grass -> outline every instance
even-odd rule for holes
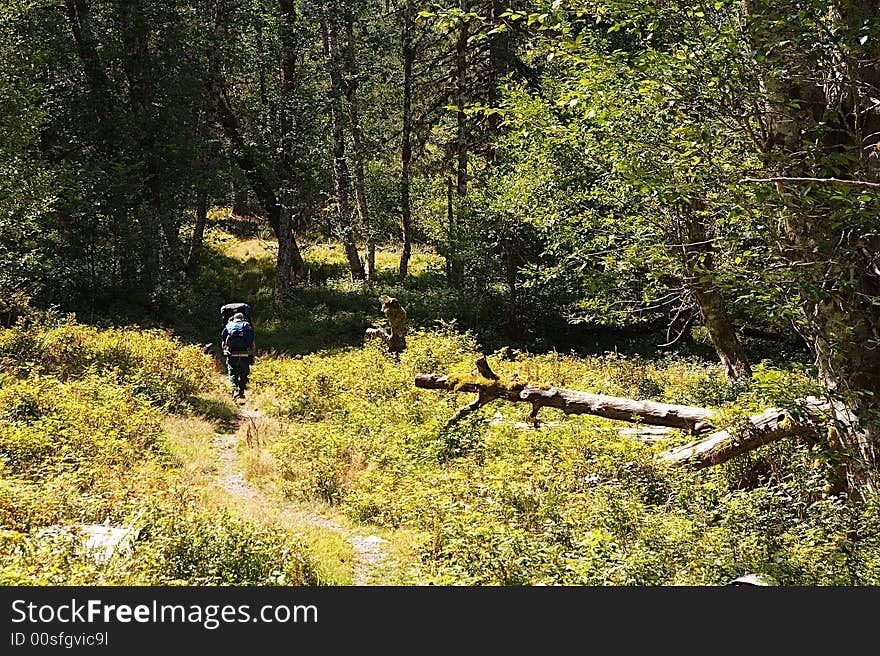
[[[468,396],[414,388],[413,377],[418,372],[469,374],[477,354],[486,353],[499,376],[611,395],[711,407],[728,417],[788,401],[811,387],[804,369],[761,363],[749,385],[728,385],[717,363],[697,356],[533,352],[511,348],[488,349],[477,334],[447,319],[454,308],[437,282],[439,258],[421,252],[410,283],[400,286],[395,279],[396,253],[380,248],[376,283],[351,282],[339,247],[320,243],[303,246],[313,278],[297,286],[290,304],[271,306],[273,248],[258,233],[234,236],[255,226],[218,216],[201,281],[202,300],[179,326],[211,338],[221,303],[245,299],[253,304],[259,349],[246,406],[263,416],[242,419],[228,396],[222,375],[197,346],[183,346],[168,331],[100,330],[74,323],[0,333],[4,383],[0,436],[14,457],[0,460],[0,517],[12,540],[29,540],[32,527],[68,519],[123,521],[144,512],[150,556],[137,571],[97,574],[91,565],[60,566],[69,555],[59,550],[24,560],[12,546],[3,547],[0,577],[4,582],[45,582],[44,563],[52,563],[52,581],[266,583],[276,563],[305,585],[349,585],[355,581],[354,536],[381,536],[386,557],[373,571],[372,584],[439,585],[717,585],[748,571],[764,573],[787,585],[880,583],[880,502],[858,504],[826,491],[835,464],[821,443],[776,443],[700,473],[666,468],[653,461],[655,452],[691,437],[677,434],[662,444],[643,444],[620,435],[615,422],[542,408],[543,427],[534,430],[521,423],[527,407],[496,400],[452,426],[446,421]],[[401,297],[411,317],[407,351],[395,356],[362,338],[365,326],[385,324],[376,299],[381,292]],[[232,463],[219,459],[215,439],[234,432],[238,440]],[[93,432],[79,430],[77,418],[86,417],[114,439],[93,440]],[[64,457],[45,438],[65,435]],[[245,477],[236,492],[224,479],[234,472]]]
[[[187,417],[172,415],[165,419],[164,428],[168,435],[170,448],[175,462],[181,469],[181,477],[185,484],[196,485],[204,485],[208,479],[216,470],[216,456],[213,444],[213,436],[219,428],[218,422],[198,417]]]
[[[364,532],[365,527],[352,522],[337,509],[315,500],[291,500],[280,489],[277,462],[271,450],[285,428],[279,418],[266,416],[240,417],[236,414],[231,422],[227,415],[235,410],[230,402],[214,393],[193,400],[190,405],[197,410],[189,416],[169,416],[164,422],[169,444],[182,483],[198,491],[201,505],[214,511],[229,510],[259,525],[283,531],[302,540],[314,560],[318,580],[324,585],[352,585],[356,554],[349,539]],[[391,552],[381,570],[374,573],[374,584],[399,583],[406,563],[401,564],[402,554],[406,554],[406,538],[399,539],[394,531],[372,526],[368,531],[386,539]],[[235,495],[221,481],[228,473],[218,459],[214,438],[234,431],[237,439],[236,456],[231,470],[242,474],[253,493]],[[263,390],[264,402],[271,394],[271,390]],[[409,559],[414,558],[410,549]]]

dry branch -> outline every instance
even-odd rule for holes
[[[664,451],[656,457],[659,462],[676,465],[687,465],[697,470],[725,462],[736,456],[763,445],[789,437],[802,437],[815,433],[816,429],[815,425],[807,421],[796,421],[787,411],[777,408],[772,408],[749,418],[746,422],[729,427],[714,433],[702,439]]]
[[[860,180],[856,180],[835,178],[792,177],[770,177],[768,178],[745,178],[740,181],[744,183],[773,183],[777,184],[792,183],[824,184],[866,188],[880,188],[880,183]]]
[[[541,407],[557,408],[567,414],[589,414],[612,419],[687,430],[693,432],[713,427],[712,422],[718,418],[717,413],[710,409],[601,395],[558,387],[539,387],[519,382],[514,378],[508,382],[500,381],[482,355],[470,376],[453,376],[425,373],[415,374],[415,385],[420,388],[478,394],[477,399],[459,409],[446,423],[451,424],[494,399],[528,403],[533,406],[529,419],[537,424],[537,414]],[[685,465],[699,469],[723,463],[738,455],[763,445],[789,437],[802,437],[816,433],[816,424],[810,419],[797,419],[786,410],[772,407],[741,422],[690,443],[664,451],[656,456],[659,462],[675,465]],[[808,409],[812,413],[825,407],[819,400],[811,397],[806,400]]]
[[[557,408],[567,414],[589,414],[623,421],[638,422],[693,431],[711,428],[714,411],[703,408],[621,398],[556,387],[543,388],[516,382],[507,383],[478,376],[465,377],[464,380],[439,374],[418,373],[415,377],[415,387],[479,394],[478,401],[468,405],[478,407],[488,401],[496,398],[516,402],[523,402],[532,404],[532,418],[536,416],[538,410],[543,407]]]

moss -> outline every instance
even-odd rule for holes
[[[499,395],[507,392],[516,391],[520,391],[526,387],[528,383],[516,380],[512,380],[506,382],[500,379],[489,379],[481,375],[465,374],[448,374],[447,380],[454,391],[461,391],[463,387],[470,384],[475,385],[489,392]]]

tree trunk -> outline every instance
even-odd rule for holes
[[[451,424],[495,399],[532,404],[532,411],[527,419],[534,425],[539,424],[537,414],[541,407],[554,407],[567,414],[588,414],[616,420],[667,427],[694,432],[710,428],[719,419],[718,414],[710,409],[621,398],[556,387],[538,387],[512,379],[504,383],[489,367],[484,355],[477,360],[477,368],[468,376],[419,373],[415,375],[415,387],[478,394],[477,399],[459,408],[446,423]],[[829,404],[810,396],[802,401],[798,413],[802,418],[798,419],[786,409],[772,408],[697,440],[662,452],[656,456],[658,462],[674,465],[683,465],[699,469],[723,463],[736,456],[783,438],[817,436],[823,416],[827,416]]]
[[[200,183],[196,195],[196,217],[190,241],[186,267],[187,275],[191,276],[198,272],[200,265],[201,255],[207,218],[208,202],[208,196],[206,187],[204,183]]]
[[[133,0],[122,0],[118,3],[123,51],[122,65],[128,83],[129,101],[136,138],[135,157],[139,159],[145,174],[141,182],[144,192],[142,196],[143,208],[139,214],[140,238],[140,258],[146,290],[151,291],[157,286],[160,264],[160,243],[167,247],[174,244],[167,240],[171,232],[165,229],[164,205],[156,160],[157,148],[152,86],[149,66],[150,56],[147,44],[146,25],[139,5]]]
[[[445,260],[446,277],[449,281],[453,281],[453,264],[455,261],[455,248],[453,244],[452,237],[455,232],[454,180],[451,175],[447,173],[446,182],[446,210],[447,228],[449,237],[443,253]]]
[[[488,103],[490,107],[495,108],[499,107],[501,99],[501,88],[504,78],[511,72],[513,55],[511,51],[510,34],[507,29],[497,29],[490,37],[490,71],[488,97]],[[499,162],[497,151],[494,144],[494,137],[500,133],[501,114],[493,113],[488,116],[488,125],[492,133],[489,154],[491,160],[495,163]],[[502,14],[509,8],[507,0],[491,0],[489,17],[490,25],[496,28],[503,22]]]
[[[275,303],[282,304],[289,296],[292,286],[291,274],[292,268],[292,250],[291,246],[292,238],[289,206],[283,201],[287,199],[282,196],[282,203],[279,214],[279,224],[278,247],[276,266],[276,278],[274,294]]]
[[[297,82],[297,42],[293,35],[296,21],[296,8],[293,0],[279,0],[282,56],[280,91],[278,161],[278,170],[281,177],[279,195],[280,205],[278,214],[279,224],[277,235],[278,250],[276,264],[276,275],[274,295],[276,303],[281,303],[289,297],[292,287],[292,271],[298,277],[302,277],[304,267],[293,234],[291,211],[294,202],[292,190],[294,173],[293,151],[297,135],[294,126],[294,93]]]
[[[502,382],[488,379],[484,376],[449,376],[437,374],[419,373],[415,375],[415,386],[424,389],[434,389],[467,393],[477,393],[486,401],[494,399],[504,399],[509,401],[530,403],[532,407],[531,418],[536,418],[538,410],[543,407],[557,408],[567,414],[589,414],[622,421],[638,421],[653,425],[665,426],[691,431],[702,430],[711,426],[716,417],[716,412],[703,408],[629,399],[555,387],[544,388],[516,382]]]
[[[860,200],[855,190],[849,198],[832,185],[818,184],[792,192],[782,183],[777,187],[785,212],[786,255],[800,265],[801,302],[820,375],[833,402],[837,437],[829,442],[847,464],[847,482],[851,489],[880,487],[880,307],[880,272],[877,267],[880,244],[875,222],[867,218],[878,209]],[[832,3],[827,29],[841,36],[832,43],[819,43],[827,55],[797,48],[767,48],[768,44],[791,43],[786,32],[789,3],[764,0],[745,0],[746,26],[750,48],[767,53],[762,81],[767,133],[767,177],[812,178],[876,178],[878,166],[875,150],[862,147],[876,140],[880,115],[869,91],[880,86],[880,44],[873,38],[857,42],[861,27],[876,20],[880,2],[872,0],[843,4]]]
[[[200,169],[195,187],[196,199],[196,216],[189,244],[185,270],[187,276],[191,277],[198,272],[200,266],[210,198],[208,189],[209,181],[215,177],[218,164],[217,159],[220,151],[219,140],[210,127],[210,121],[207,116],[207,112],[203,112],[199,135],[201,143],[201,155],[199,159]]]
[[[724,368],[726,378],[731,381],[743,378],[750,378],[752,374],[750,365],[730,320],[721,291],[711,278],[714,271],[714,261],[711,244],[702,218],[698,213],[701,208],[688,207],[684,209],[688,231],[686,242],[683,248],[684,264],[686,274],[685,283],[700,311],[701,320],[708,332],[713,345]]]
[[[457,288],[463,284],[464,268],[460,253],[461,233],[466,204],[468,181],[468,126],[465,112],[468,97],[467,80],[467,49],[469,37],[469,22],[463,18],[458,28],[455,50],[457,123],[456,130],[456,211],[451,215],[452,221],[450,226],[448,264],[450,286]],[[465,13],[469,11],[469,0],[460,0],[460,9]]]
[[[346,33],[345,56],[346,73],[344,84],[347,102],[349,125],[352,137],[352,154],[354,173],[354,185],[356,204],[360,224],[365,240],[365,254],[363,262],[365,277],[369,280],[375,279],[375,243],[366,198],[364,164],[365,156],[360,123],[358,97],[359,75],[356,57],[356,47],[352,16],[348,12],[345,23]]]
[[[100,56],[96,39],[93,32],[90,5],[86,0],[65,0],[66,13],[79,60],[85,72],[91,98],[90,105],[95,114],[97,140],[100,151],[107,160],[114,162],[122,145],[115,115],[116,105],[111,84]],[[130,293],[138,284],[137,257],[138,249],[131,219],[130,208],[132,204],[127,196],[124,181],[117,181],[110,189],[113,216],[114,258],[119,268],[119,284]]]
[[[761,413],[751,417],[744,424],[730,427],[712,434],[705,438],[663,452],[656,457],[659,462],[675,465],[687,465],[695,469],[700,469],[720,464],[729,460],[736,456],[764,445],[785,438],[814,435],[818,432],[815,425],[807,421],[796,421],[789,413],[779,408],[771,408]]]
[[[93,33],[90,7],[86,0],[66,0],[65,5],[78,56],[86,74],[89,84],[89,91],[93,98],[91,105],[95,112],[98,128],[98,136],[103,152],[108,155],[115,152],[118,146],[117,131],[113,116],[114,103],[111,91],[111,85],[98,52],[96,40]]]
[[[719,288],[712,284],[690,282],[688,287],[700,311],[700,317],[709,334],[710,339],[722,364],[726,378],[731,381],[743,378],[749,378],[752,374],[751,368],[729,318],[723,297]]]
[[[330,104],[333,133],[333,154],[332,169],[338,216],[338,225],[337,230],[347,258],[352,279],[363,281],[365,274],[356,244],[349,203],[349,174],[345,148],[345,136],[343,106],[343,85],[338,48],[338,19],[332,9],[325,7],[322,16],[322,28],[325,52],[328,58],[330,81]]]
[[[265,211],[276,238],[284,239],[281,231],[280,204],[278,192],[266,173],[258,163],[258,159],[244,138],[227,92],[219,61],[219,50],[228,30],[224,0],[218,0],[215,9],[214,39],[208,53],[208,67],[206,85],[209,98],[212,104],[214,115],[230,143],[230,154],[235,163],[244,174]],[[305,277],[304,263],[296,241],[291,237],[290,244],[293,272],[299,278]]]
[[[234,171],[231,177],[232,195],[232,215],[239,217],[248,217],[253,216],[253,212],[250,207],[247,190],[246,181],[240,179],[236,171]]]
[[[412,156],[412,113],[413,67],[415,52],[412,40],[413,16],[413,0],[407,0],[404,9],[402,41],[403,81],[402,141],[401,148],[401,183],[400,196],[401,202],[402,248],[399,265],[398,280],[404,282],[407,277],[412,245],[412,221],[410,191],[410,183]]]

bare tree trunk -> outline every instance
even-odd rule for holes
[[[759,414],[751,417],[744,423],[729,427],[704,438],[668,450],[658,454],[657,460],[666,464],[679,465],[687,465],[695,469],[701,469],[726,462],[736,456],[770,443],[786,438],[811,436],[817,433],[816,425],[809,421],[795,421],[791,414],[780,408],[771,408]]]
[[[349,125],[352,137],[352,154],[354,174],[354,185],[356,204],[360,224],[365,240],[365,254],[363,262],[365,277],[369,280],[375,279],[375,242],[366,197],[364,165],[365,155],[360,124],[358,97],[359,75],[356,57],[356,48],[352,14],[348,13],[345,20],[346,36],[345,56],[346,72],[344,84],[347,101]]]
[[[207,220],[208,202],[208,196],[206,186],[200,182],[196,194],[196,217],[190,241],[186,267],[187,276],[191,276],[199,271],[205,229]]]
[[[404,9],[402,41],[403,81],[402,141],[401,148],[401,187],[400,191],[402,234],[402,249],[399,265],[398,278],[402,283],[407,277],[412,245],[412,221],[410,191],[410,181],[412,157],[412,104],[413,66],[415,55],[412,39],[413,15],[413,0],[407,0]]]
[[[209,203],[208,181],[214,176],[218,164],[217,159],[219,152],[219,141],[210,126],[211,121],[206,110],[201,112],[199,134],[201,145],[201,155],[199,159],[200,168],[195,186],[196,202],[195,211],[196,215],[189,244],[185,270],[186,275],[190,277],[197,273],[200,267]]]
[[[462,18],[458,31],[455,49],[456,81],[457,132],[456,145],[456,181],[457,211],[452,215],[453,221],[450,225],[448,268],[450,276],[450,284],[454,287],[460,287],[463,282],[463,263],[459,255],[459,247],[461,239],[462,217],[466,207],[468,180],[468,127],[465,112],[468,97],[467,80],[467,49],[469,37],[469,22]],[[465,13],[469,11],[469,0],[460,0],[460,9]]]
[[[620,421],[635,422],[696,432],[711,428],[719,418],[718,413],[710,409],[609,396],[564,388],[537,386],[515,380],[503,381],[490,368],[484,355],[476,361],[477,368],[468,376],[417,373],[413,382],[417,388],[478,394],[477,399],[459,408],[446,423],[451,424],[495,399],[532,404],[532,411],[526,419],[535,427],[540,423],[537,416],[542,407],[553,407],[567,414],[588,414]],[[656,455],[657,461],[666,464],[687,466],[699,469],[723,463],[741,454],[778,440],[794,437],[815,437],[829,406],[820,399],[810,397],[799,400],[797,417],[787,409],[771,408],[687,444],[674,447]],[[367,334],[380,332],[374,329]]]
[[[712,249],[703,219],[699,214],[700,208],[687,207],[683,209],[688,230],[687,238],[683,247],[684,265],[686,273],[685,283],[699,309],[702,322],[708,332],[713,345],[724,368],[725,375],[728,380],[736,380],[742,378],[750,378],[752,374],[751,367],[730,320],[721,291],[711,280],[714,264]]]
[[[282,59],[280,89],[278,164],[281,180],[279,194],[280,203],[278,217],[276,275],[274,295],[276,303],[281,303],[288,298],[292,287],[292,270],[298,277],[302,277],[304,267],[293,234],[291,218],[293,173],[292,153],[296,137],[293,116],[293,95],[297,82],[297,43],[293,36],[296,19],[296,8],[293,0],[278,0],[281,14],[281,33]]]
[[[731,381],[743,378],[749,378],[752,374],[751,368],[731,323],[728,315],[723,297],[719,288],[713,284],[691,283],[688,286],[692,296],[699,307],[701,319],[709,334],[710,339],[722,364],[726,378]]]
[[[275,303],[282,303],[288,298],[292,285],[291,275],[292,265],[290,245],[292,241],[290,226],[290,211],[283,194],[279,215],[279,229],[278,248],[276,264],[276,278],[274,294]]]
[[[225,0],[218,0],[215,6],[214,40],[208,51],[208,72],[206,84],[214,115],[231,145],[230,153],[235,163],[244,174],[265,211],[276,238],[282,241],[285,237],[281,229],[281,205],[278,193],[266,173],[258,163],[258,159],[244,139],[239,123],[228,94],[218,58],[220,45],[226,37],[228,27]],[[304,277],[305,273],[304,263],[296,241],[291,237],[289,241],[293,271],[298,278]]]
[[[332,168],[339,223],[338,230],[348,262],[352,279],[361,280],[365,279],[365,272],[357,249],[349,204],[349,174],[345,149],[345,133],[342,100],[344,94],[337,41],[338,29],[337,18],[332,8],[324,7],[322,18],[322,27],[325,51],[328,58],[330,81],[330,103],[333,132],[333,157]]]
[[[545,388],[533,386],[525,383],[503,382],[497,379],[488,379],[483,375],[466,377],[424,373],[418,373],[415,377],[415,386],[419,388],[478,394],[484,403],[494,399],[502,399],[513,402],[528,403],[532,405],[531,419],[536,420],[538,412],[543,407],[556,408],[567,414],[588,414],[627,422],[638,421],[654,425],[665,426],[690,431],[696,431],[711,427],[717,413],[709,409],[690,406],[677,405],[594,394],[582,391],[555,387]]]

